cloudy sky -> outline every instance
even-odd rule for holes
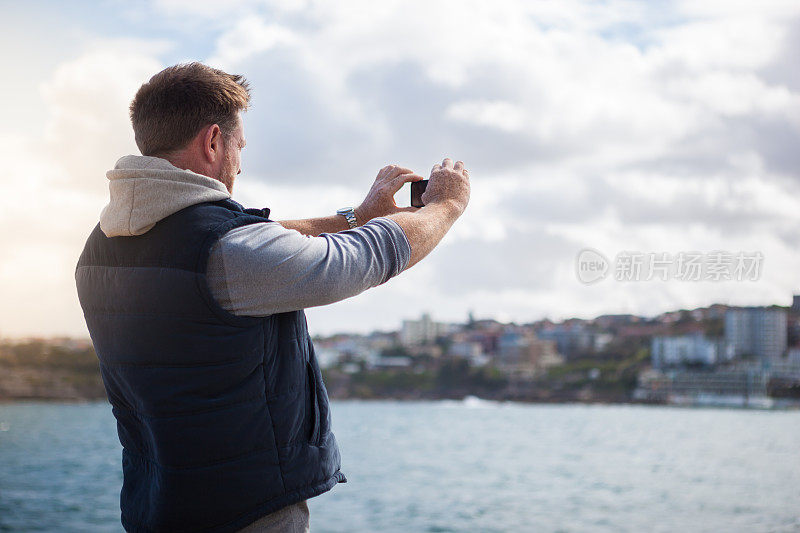
[[[358,1],[351,2],[158,0],[150,2],[3,2],[0,38],[4,71],[0,88],[0,181],[5,192],[0,201],[0,336],[68,334],[87,335],[74,284],[74,267],[85,240],[108,199],[106,172],[122,154],[137,153],[126,109],[137,87],[166,65],[194,59],[246,76],[253,85],[253,107],[245,116],[247,146],[233,198],[251,207],[270,207],[276,219],[328,215],[340,206],[360,203],[380,167],[395,162],[424,173],[445,156],[464,160],[472,175],[472,199],[467,211],[428,259],[384,285],[342,303],[307,311],[312,333],[395,328],[426,310],[439,320],[462,321],[470,309],[478,316],[518,321],[627,312],[650,315],[671,309],[712,304],[788,304],[800,284],[800,45],[800,5],[796,2],[688,1],[684,2]],[[758,281],[616,281],[612,276],[588,286],[576,279],[576,256],[587,246],[612,259],[619,253],[760,252],[764,257]],[[397,203],[408,203],[404,188]]]

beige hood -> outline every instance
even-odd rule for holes
[[[100,226],[105,235],[109,237],[140,235],[147,232],[160,220],[186,207],[199,203],[224,199],[231,197],[225,186],[219,181],[209,177],[175,167],[165,159],[147,156],[127,155],[118,160],[114,168],[105,173],[109,181],[110,201],[100,214]]]

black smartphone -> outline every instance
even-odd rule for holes
[[[419,180],[421,181],[412,182],[410,187],[411,191],[411,207],[423,207],[424,205],[421,198],[422,195],[426,189],[429,180]]]

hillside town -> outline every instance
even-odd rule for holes
[[[404,321],[396,332],[375,332],[369,335],[339,335],[316,339],[317,353],[326,368],[334,391],[340,395],[363,397],[388,392],[416,397],[457,396],[461,394],[485,395],[492,398],[531,401],[625,401],[742,406],[794,405],[800,397],[800,296],[795,296],[791,307],[730,307],[719,304],[692,310],[671,311],[652,318],[629,315],[604,315],[593,319],[545,320],[524,324],[504,324],[491,319],[475,319],[472,313],[464,324],[439,323],[427,314],[417,319]],[[402,383],[417,385],[404,390]],[[381,379],[367,379],[370,374]]]
[[[593,319],[543,320],[524,324],[502,323],[493,319],[477,319],[471,312],[464,323],[442,323],[426,312],[420,318],[404,320],[397,331],[377,331],[367,334],[340,334],[314,338],[315,354],[321,364],[329,394],[334,398],[453,399],[475,396],[486,399],[537,402],[630,402],[765,408],[800,406],[800,295],[795,295],[791,306],[733,307],[718,304],[691,310],[670,311],[650,318],[627,314],[599,316]],[[96,356],[89,340],[61,339],[0,339],[0,398],[85,399],[105,397]]]

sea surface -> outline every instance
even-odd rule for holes
[[[342,469],[349,481],[309,501],[312,532],[588,532],[800,531],[800,411],[761,411],[633,406],[537,405],[487,402],[468,397],[465,401],[415,402],[333,402],[333,427],[342,451]],[[0,404],[0,531],[41,531],[68,532],[121,531],[119,516],[120,462],[121,450],[109,404],[101,402],[84,404],[25,403]]]

